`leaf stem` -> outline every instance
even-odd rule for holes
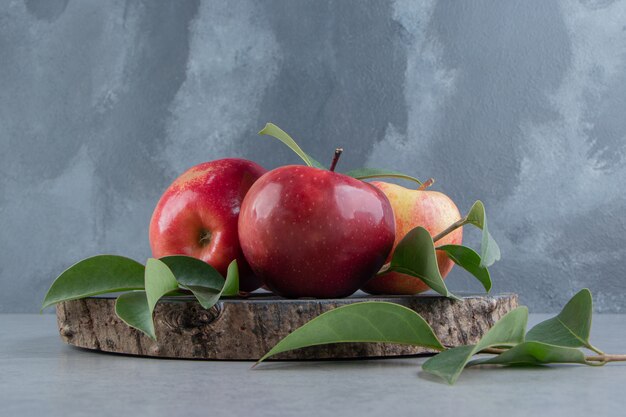
[[[626,361],[626,354],[605,354],[603,353],[598,355],[586,356],[585,360],[589,362],[599,362],[604,363],[622,361]],[[486,348],[477,353],[492,354],[499,354],[503,353],[507,351],[507,349],[497,348]]]
[[[332,173],[335,170],[337,163],[343,151],[343,149],[341,148],[336,148],[331,164],[329,169]]]
[[[586,361],[595,362],[600,362],[604,363],[622,361],[626,361],[626,354],[604,354],[600,355],[586,356],[585,359]]]
[[[450,233],[458,228],[463,226],[467,221],[467,217],[465,217],[455,222],[448,227],[444,230],[435,236],[433,238],[433,242],[435,242],[441,239]]]

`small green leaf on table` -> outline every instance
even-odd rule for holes
[[[553,363],[568,363],[591,364],[585,360],[584,353],[577,349],[552,345],[534,341],[527,341],[517,345],[510,349],[498,355],[491,358],[474,360],[469,363],[468,366],[491,364],[506,365],[539,365]]]
[[[143,332],[152,339],[156,340],[155,330],[150,309],[145,291],[133,291],[120,295],[117,299],[115,305],[115,311],[117,316],[128,325]]]
[[[482,229],[481,250],[481,260],[480,265],[484,267],[490,266],[501,258],[501,254],[500,249],[488,230],[486,215],[483,203],[479,200],[474,203],[474,204],[466,217],[465,223],[469,223],[481,229]]]
[[[43,302],[42,309],[62,301],[72,300],[102,294],[140,289],[144,289],[144,266],[133,260],[125,257],[113,255],[98,255],[83,260],[75,264],[63,272],[54,282],[48,291]]]
[[[475,251],[468,247],[460,245],[443,245],[435,249],[444,251],[452,261],[476,277],[483,286],[488,293],[492,286],[489,270],[485,267],[481,267],[481,258]]]
[[[441,350],[443,347],[430,326],[419,314],[412,310],[398,304],[386,302],[369,301],[356,303],[340,307],[322,314],[294,331],[280,341],[256,363],[257,364],[272,356],[282,352],[310,346],[336,343],[359,342],[380,342],[428,347]]]
[[[408,232],[405,236],[399,243],[394,251],[389,268],[378,274],[382,275],[389,272],[397,272],[418,278],[439,294],[450,298],[457,299],[447,288],[439,271],[438,263],[433,240],[429,232],[422,227],[417,227]]]
[[[422,186],[422,182],[418,179],[414,177],[396,171],[380,169],[370,168],[360,168],[349,171],[343,174],[361,180],[365,179],[378,178],[395,178],[408,180],[416,183]]]
[[[526,341],[536,341],[558,346],[575,348],[580,347],[585,347],[598,353],[602,354],[602,352],[590,344],[589,340],[592,318],[592,297],[589,289],[583,289],[573,296],[557,316],[542,322],[533,327],[526,336]]]
[[[301,149],[299,145],[284,131],[279,127],[271,123],[267,123],[265,127],[259,132],[259,135],[268,135],[273,137],[281,141],[291,149],[304,161],[307,166],[311,167],[324,168],[320,163],[316,161]]]
[[[422,365],[422,369],[427,372],[439,376],[445,380],[450,384],[454,384],[458,377],[473,355],[484,349],[495,347],[513,346],[524,341],[524,337],[528,316],[528,311],[526,307],[518,307],[505,315],[485,334],[478,344],[462,346],[446,350],[429,359]]]

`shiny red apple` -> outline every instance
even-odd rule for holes
[[[183,255],[192,256],[207,262],[225,276],[229,264],[233,259],[237,259],[240,275],[240,290],[251,291],[261,286],[261,282],[252,272],[243,255],[239,241],[237,228],[241,204],[246,194],[255,181],[267,171],[254,162],[242,159],[228,158],[200,164],[189,169],[179,177],[169,186],[160,199],[154,211],[150,224],[149,235],[153,256],[157,258],[170,255]]]
[[[394,247],[400,242],[409,231],[418,226],[422,226],[434,237],[461,218],[460,212],[454,202],[446,195],[440,192],[427,190],[424,188],[416,190],[384,182],[373,181],[372,184],[383,191],[392,205],[396,224],[396,240]],[[362,289],[371,294],[392,294],[405,295],[414,294],[428,290],[428,286],[416,278],[402,273],[392,272],[371,279]],[[440,273],[444,279],[455,264],[443,251],[437,251],[437,258]],[[436,247],[448,244],[461,244],[463,235],[462,228],[458,228],[436,242]]]
[[[383,192],[368,183],[331,171],[303,166],[285,166],[269,172],[263,176],[251,187],[242,204],[239,219],[239,237],[244,254],[252,269],[275,294],[290,298],[305,297],[327,298],[344,297],[352,294],[380,269],[392,248],[395,235],[395,228],[392,207]]]

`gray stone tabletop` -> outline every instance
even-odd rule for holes
[[[577,415],[623,416],[626,411],[626,363],[615,363],[599,368],[571,365],[513,369],[471,369],[464,372],[454,387],[420,371],[424,357],[344,361],[268,362],[251,371],[251,362],[188,361],[144,358],[93,352],[65,345],[59,340],[54,315],[7,315],[0,315],[0,414],[4,416],[108,416],[112,415],[189,416],[225,415],[232,416],[274,416],[345,415],[372,416],[421,415],[488,416]],[[593,343],[609,353],[626,353],[626,315],[596,315],[592,335]],[[531,315],[531,324],[547,318],[541,315]]]

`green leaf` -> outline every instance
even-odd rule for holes
[[[63,272],[54,282],[48,291],[43,302],[42,309],[62,301],[72,300],[100,294],[138,289],[144,289],[144,267],[139,263],[126,257],[111,255],[99,255],[82,260]]]
[[[536,341],[558,346],[575,348],[580,347],[586,347],[599,353],[603,353],[590,344],[589,340],[592,318],[592,312],[593,308],[591,292],[587,289],[583,289],[573,296],[557,316],[542,322],[533,327],[526,336],[526,341]]]
[[[227,275],[224,286],[222,292],[224,296],[233,296],[238,295],[239,291],[239,277],[238,266],[236,260],[233,260],[229,265],[227,271]]]
[[[326,170],[329,169],[323,165],[312,157],[308,153],[306,154],[311,163],[313,167]]]
[[[280,341],[256,363],[257,364],[278,353],[310,346],[334,343],[361,342],[381,342],[429,347],[436,349],[443,349],[442,345],[427,322],[416,312],[398,304],[386,302],[368,301],[343,306],[327,312],[320,315],[294,331]]]
[[[513,346],[524,341],[528,316],[528,309],[524,305],[511,311],[501,318],[482,338],[476,346],[478,351],[491,347],[496,347]]]
[[[208,309],[214,306],[222,296],[230,296],[237,295],[239,291],[239,287],[238,270],[236,260],[233,260],[228,268],[226,280],[222,279],[222,288],[219,290],[211,287],[200,285],[191,284],[187,285],[183,285],[183,287],[192,291],[194,295],[203,308]]]
[[[524,337],[528,316],[528,311],[526,307],[518,307],[505,315],[485,334],[478,344],[474,345],[461,346],[444,351],[429,359],[422,365],[422,369],[427,372],[439,376],[445,380],[450,384],[454,384],[458,377],[473,355],[486,348],[495,347],[513,346],[524,341]]]
[[[439,294],[443,295],[450,298],[457,299],[447,288],[439,271],[437,258],[433,241],[429,232],[422,227],[417,227],[408,232],[402,240],[398,244],[391,259],[390,268],[382,273],[397,272],[412,276],[418,278]]]
[[[314,166],[319,168],[323,168],[320,163],[316,161],[303,151],[295,141],[285,132],[280,128],[272,123],[267,123],[265,127],[259,132],[259,135],[268,135],[276,138],[285,144],[297,154],[305,163],[308,167]]]
[[[178,284],[172,272],[164,262],[156,259],[150,258],[147,262],[145,269],[145,291],[139,291],[123,294],[119,296],[116,302],[116,314],[126,323],[130,326],[142,331],[154,340],[156,340],[156,336],[152,317],[155,306],[159,299],[165,295],[172,292],[178,291]]]
[[[486,215],[483,203],[478,199],[473,205],[466,217],[466,222],[474,225],[482,230],[481,251],[481,259],[480,266],[485,267],[490,266],[501,258],[501,254],[500,249],[488,230]]]
[[[416,178],[396,171],[379,169],[371,168],[360,168],[349,171],[343,174],[361,180],[365,179],[378,178],[395,178],[404,179],[415,182],[420,185],[422,185],[422,182]]]
[[[460,245],[443,245],[435,249],[444,251],[452,261],[470,273],[479,280],[487,292],[489,292],[492,286],[492,284],[489,272],[487,268],[480,265],[481,257],[474,251],[468,247]]]
[[[164,262],[156,259],[150,258],[147,262],[145,270],[145,288],[150,316],[151,317],[157,302],[162,297],[168,293],[178,290],[178,283],[172,272]]]
[[[469,212],[466,217],[466,223],[469,223],[481,229],[485,228],[484,227],[485,217],[485,213],[484,204],[478,199],[472,206]]]
[[[160,260],[168,266],[172,272],[180,287],[188,290],[192,292],[200,304],[206,309],[213,307],[222,296],[230,296],[237,295],[239,291],[239,283],[237,263],[234,259],[228,267],[226,279],[216,270],[210,265],[196,258],[178,255],[161,258]]]
[[[445,350],[429,359],[422,365],[422,369],[427,372],[440,377],[445,380],[451,385],[455,383],[463,369],[469,360],[476,352],[476,345],[466,345]]]
[[[519,344],[508,350],[494,357],[485,359],[480,359],[470,362],[468,366],[482,365],[487,364],[514,365],[539,365],[551,363],[572,363],[589,364],[585,359],[584,353],[577,349],[553,345],[532,341],[528,341]]]
[[[120,295],[117,299],[115,306],[115,311],[118,317],[128,325],[143,332],[152,339],[156,341],[156,336],[152,316],[145,291],[134,291]]]
[[[205,309],[211,308],[218,301],[221,296],[227,296],[238,295],[239,289],[238,268],[235,260],[232,261],[228,268],[226,281],[217,270],[207,263],[196,258],[178,255],[161,258],[160,260],[168,265],[182,288],[190,290]]]
[[[199,259],[192,257],[180,255],[174,255],[161,258],[159,260],[166,264],[174,275],[179,284],[183,286],[198,286],[211,288],[219,292],[224,287],[224,278],[217,270],[207,263]]]

